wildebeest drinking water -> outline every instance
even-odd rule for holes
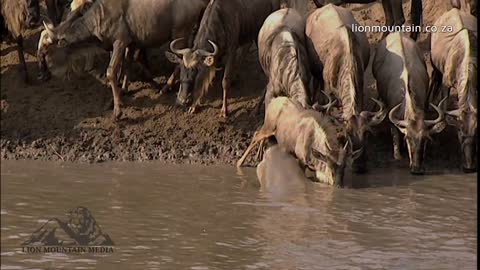
[[[295,9],[281,9],[271,14],[265,21],[259,33],[258,40],[258,50],[260,63],[264,72],[268,78],[268,83],[265,89],[264,99],[266,109],[272,98],[279,96],[286,96],[298,101],[305,108],[312,104],[312,96],[311,89],[309,89],[311,77],[307,53],[305,47],[305,20]],[[261,102],[257,105],[261,106]]]
[[[332,5],[328,5],[314,11],[307,19],[306,29],[307,41],[307,49],[310,57],[312,73],[320,82],[328,94],[333,94],[340,102],[342,115],[341,119],[346,122],[347,131],[352,138],[354,148],[366,150],[367,138],[367,132],[374,126],[382,122],[386,115],[382,102],[373,99],[381,108],[376,112],[365,111],[363,75],[369,60],[369,44],[367,38],[363,32],[352,32],[351,26],[357,23],[350,11],[344,8]],[[366,172],[367,155],[365,150],[359,159],[355,161],[353,170],[358,173]]]
[[[97,0],[84,15],[70,23],[54,28],[47,24],[49,38],[60,47],[80,43],[93,39],[100,40],[106,47],[114,48],[107,71],[107,78],[112,89],[114,106],[113,113],[113,118],[118,119],[121,115],[120,89],[118,85],[118,74],[120,66],[124,59],[126,50],[133,53],[135,48],[158,47],[172,38],[188,37],[191,32],[205,5],[205,0],[192,1],[188,0],[179,0],[175,1],[163,0],[138,2],[131,0]]]
[[[345,168],[348,160],[358,158],[361,148],[352,153],[352,147],[349,139],[344,136],[339,136],[338,131],[343,127],[338,127],[330,116],[321,113],[311,109],[305,110],[298,102],[293,101],[286,97],[277,97],[271,101],[265,114],[265,119],[262,126],[254,135],[250,144],[242,157],[237,163],[237,167],[241,166],[254,146],[268,138],[274,136],[280,146],[297,158],[302,166],[307,167],[316,173],[316,178],[322,182],[341,187],[344,185],[343,180]]]
[[[451,93],[456,93],[457,99],[449,98],[449,99],[456,102],[456,109],[447,111],[447,122],[451,125],[456,127],[462,155],[462,167],[465,172],[474,172],[477,170],[476,161],[477,137],[477,65],[477,19],[469,13],[454,8],[444,14],[433,23],[440,29],[443,25],[452,26],[453,32],[445,32],[439,31],[431,34],[431,58],[434,69],[432,75],[431,94],[435,97],[443,84],[448,90],[447,96]]]
[[[25,29],[31,26],[34,26],[39,19],[39,13],[38,2],[37,5],[31,0],[2,0],[0,4],[0,22],[2,41],[4,41],[4,37],[10,34],[17,46],[17,51],[23,74],[24,81],[27,82],[28,78],[27,68],[24,55],[23,40],[23,33]]]
[[[425,104],[429,104],[427,98],[428,84],[429,80],[426,65],[423,59],[422,53],[416,43],[405,34],[398,32],[389,34],[378,46],[373,63],[373,73],[377,81],[377,88],[380,96],[390,110],[389,117],[394,126],[390,127],[393,139],[394,158],[398,160],[401,159],[400,149],[401,141],[399,131],[405,135],[410,163],[410,170],[412,174],[423,174],[425,170],[423,162],[425,154],[427,141],[432,134],[439,133],[445,128],[444,113],[439,108],[432,104],[431,105],[439,114],[438,118],[434,120],[427,120]]]

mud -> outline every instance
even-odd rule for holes
[[[217,164],[234,164],[247,146],[253,133],[262,123],[263,115],[254,115],[253,110],[266,84],[266,78],[258,63],[257,51],[253,46],[249,54],[238,67],[229,98],[230,115],[227,120],[220,117],[221,99],[221,72],[217,72],[217,78],[204,104],[196,114],[188,114],[184,108],[175,107],[175,92],[162,94],[150,84],[143,82],[133,67],[132,82],[123,97],[123,115],[119,122],[111,121],[111,89],[105,84],[104,75],[106,61],[99,61],[92,73],[74,74],[68,78],[53,78],[44,84],[35,80],[38,70],[34,55],[41,28],[27,32],[25,42],[26,56],[31,82],[27,84],[23,83],[19,71],[17,54],[13,45],[1,43],[1,160],[25,159],[90,162],[117,161],[138,161],[157,160],[174,163]],[[436,168],[457,167],[459,156],[457,138],[451,128],[434,138],[428,149],[427,166]],[[392,160],[392,149],[388,125],[377,128],[377,134],[370,136],[370,163],[376,167],[389,166]],[[349,5],[360,24],[383,24],[384,18],[380,2],[366,5]],[[157,81],[163,84],[174,67],[163,57],[163,49],[149,51],[150,62]],[[431,25],[434,19],[451,7],[442,0],[424,1],[424,25]],[[366,76],[365,91],[376,97],[375,84],[369,67]],[[429,37],[423,32],[418,41],[428,61]],[[373,50],[382,33],[367,33]],[[410,1],[403,3],[408,23],[410,19]],[[246,164],[253,164],[251,159]]]

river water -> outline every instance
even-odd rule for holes
[[[477,175],[442,172],[420,177],[409,176],[408,170],[390,169],[374,169],[361,180],[369,183],[368,187],[353,189],[337,189],[320,184],[308,184],[305,189],[280,196],[274,196],[259,189],[254,169],[247,169],[239,175],[233,167],[208,167],[164,165],[157,163],[109,163],[96,165],[80,164],[64,164],[24,161],[3,161],[1,167],[1,269],[192,269],[196,270],[213,269],[413,269],[477,269]],[[114,252],[106,254],[92,253],[77,254],[49,253],[31,254],[22,252],[21,243],[50,218],[66,219],[65,212],[77,206],[83,206],[89,209],[100,226],[114,241]]]

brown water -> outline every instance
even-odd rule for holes
[[[477,175],[452,174],[446,173],[421,177],[411,177],[406,170],[384,169],[374,170],[364,179],[371,187],[356,189],[336,189],[320,184],[309,184],[305,190],[278,197],[259,191],[254,169],[247,169],[242,177],[231,167],[205,167],[162,165],[157,163],[139,164],[112,164],[90,165],[2,161],[1,170],[1,269],[219,269],[450,269],[476,269],[477,237]],[[80,205],[88,207],[104,231],[115,241],[114,254],[23,254],[19,245],[49,218],[65,219],[64,211]]]

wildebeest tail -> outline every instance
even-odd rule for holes
[[[304,17],[307,15],[308,9],[308,5],[310,0],[283,0],[283,4],[284,4],[289,8],[291,8],[297,10],[302,17]]]
[[[423,11],[422,0],[411,0],[411,8],[412,24],[420,26],[422,23],[422,15]]]

